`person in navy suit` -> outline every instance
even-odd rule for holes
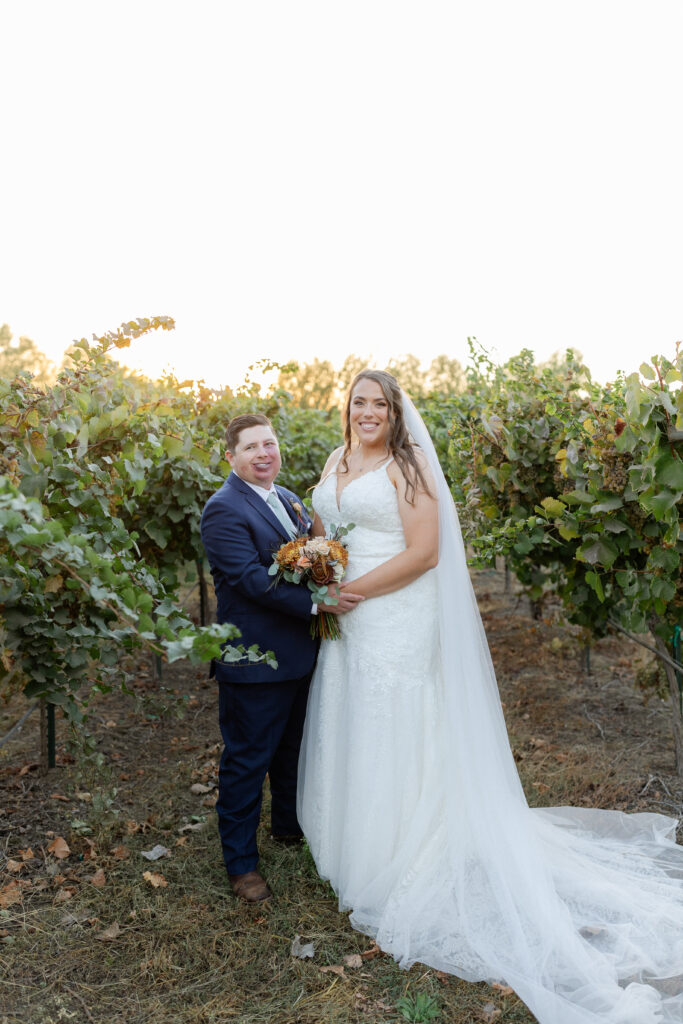
[[[257,868],[259,858],[256,837],[266,772],[270,780],[272,838],[285,843],[300,842],[302,834],[296,813],[297,767],[309,686],[317,652],[317,642],[310,634],[311,615],[317,612],[308,588],[281,581],[276,587],[268,573],[274,551],[293,536],[310,530],[312,522],[297,494],[273,483],[282,466],[278,442],[267,416],[247,413],[232,420],[226,429],[227,455],[232,471],[222,487],[206,502],[201,521],[201,536],[212,573],[217,602],[217,621],[234,623],[241,631],[240,644],[273,651],[279,665],[275,670],[264,662],[214,662],[211,670],[219,685],[219,718],[224,747],[220,763],[217,814],[224,861],[233,893],[250,903],[270,898],[271,892]],[[342,615],[362,600],[361,596],[339,591],[339,604],[325,609]]]

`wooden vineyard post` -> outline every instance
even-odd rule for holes
[[[208,617],[208,591],[203,560],[198,559],[196,564],[199,583],[200,607],[200,626],[206,626]]]
[[[54,768],[56,764],[55,727],[55,705],[42,698],[40,704],[40,771],[42,775],[46,775],[50,769]]]
[[[667,658],[666,662],[662,656],[662,662],[670,691],[672,727],[675,751],[676,767],[678,775],[683,777],[683,695],[681,687],[681,672],[673,668]],[[675,661],[680,663],[680,631],[674,635],[673,651]],[[655,644],[660,655],[668,656],[667,646],[659,636],[655,635]]]
[[[587,676],[592,676],[590,655],[591,653],[591,648],[589,643],[586,643],[583,648],[582,653],[582,666],[583,670]]]

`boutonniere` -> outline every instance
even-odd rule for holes
[[[303,516],[303,507],[300,502],[290,502],[290,505],[296,516],[299,524],[303,531],[308,532],[308,524]]]

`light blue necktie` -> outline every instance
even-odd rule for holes
[[[270,491],[267,498],[267,502],[278,519],[290,537],[294,537],[296,533],[296,529],[292,521],[287,514],[276,492]]]

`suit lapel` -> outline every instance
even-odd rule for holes
[[[231,486],[239,491],[242,495],[244,499],[258,514],[262,516],[271,527],[276,530],[278,534],[286,540],[291,539],[280,521],[267,503],[247,484],[235,473],[231,472],[227,482]]]
[[[276,483],[275,487],[282,504],[286,511],[294,527],[298,531],[304,522],[302,517],[301,523],[297,518],[296,514],[288,497]]]

